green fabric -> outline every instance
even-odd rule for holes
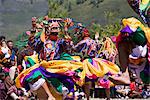
[[[139,26],[138,28],[134,34],[132,38],[133,41],[138,45],[144,45],[142,44],[146,43],[146,37],[144,31],[142,31],[142,30]]]
[[[56,89],[58,92],[62,93],[62,84],[58,79],[54,78],[50,78],[46,80],[53,85]],[[40,71],[35,71],[31,77],[27,78],[26,82],[27,81],[28,82],[32,82],[32,81],[40,76],[45,79],[46,79],[42,74]]]
[[[19,34],[15,42],[15,46],[16,46],[20,49],[27,45],[28,43],[28,34],[27,36],[26,32],[21,33],[23,34]]]
[[[44,77],[40,71],[35,71],[32,76],[26,79],[27,82],[31,82],[35,79],[39,77],[37,76],[42,76],[43,79]]]
[[[5,77],[8,76],[9,76],[9,72],[5,72]]]
[[[92,63],[92,59],[88,59],[89,62]]]
[[[51,78],[47,80],[49,81],[48,82],[52,84],[57,90],[58,92],[62,93],[62,83],[56,78]]]
[[[35,36],[36,38],[40,36],[42,33],[42,31],[38,32],[35,34]]]
[[[26,64],[27,68],[30,68],[31,67],[30,64]]]
[[[38,18],[37,23],[39,23],[43,21],[43,17],[39,17],[41,18]]]
[[[72,56],[66,53],[62,53],[60,56],[60,60],[73,60],[73,58],[71,57]]]
[[[79,68],[80,69],[78,69],[74,71],[78,73],[83,71],[83,70]]]
[[[44,19],[43,23],[44,25],[48,25],[48,21],[45,21]]]
[[[150,3],[145,4],[145,5],[141,3],[140,2],[140,6],[139,9],[143,11],[144,11],[150,7]]]
[[[140,76],[142,80],[145,84],[149,84],[150,82],[150,77],[146,76],[144,73],[144,72],[143,70],[140,74]]]
[[[0,73],[2,73],[2,67],[0,65]]]
[[[35,65],[36,63],[31,59],[33,58],[28,57],[27,61],[28,61],[31,66]]]

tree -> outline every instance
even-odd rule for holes
[[[62,1],[60,0],[48,0],[48,4],[49,8],[48,11],[48,16],[52,18],[60,17],[64,17],[63,18],[68,16],[68,12],[67,9],[65,9]]]
[[[79,5],[77,4],[82,4],[87,0],[76,0],[76,4]]]
[[[72,9],[72,5],[71,2],[68,2],[68,11],[69,13]]]
[[[98,8],[100,3],[104,1],[105,0],[90,0],[90,6],[92,3],[93,7],[97,7]]]
[[[33,4],[33,0],[30,0],[30,3]]]
[[[110,24],[103,26],[99,24],[93,23],[89,28],[90,34],[93,39],[96,33],[99,33],[99,37],[102,38],[108,36],[109,37],[110,36],[117,35],[119,30],[120,30],[120,26],[119,22],[117,22],[113,24]]]

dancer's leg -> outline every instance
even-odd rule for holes
[[[105,88],[106,97],[107,95],[107,100],[110,100],[110,88],[106,89]]]
[[[111,81],[116,84],[130,84],[130,79],[128,69],[129,59],[128,61],[129,55],[134,47],[134,43],[131,41],[123,41],[119,43],[118,46],[119,60],[121,68],[122,73],[123,72],[121,76],[117,77],[119,76],[115,77],[115,76],[110,78]]]
[[[90,98],[90,92],[91,86],[91,82],[86,82],[83,86],[84,94],[85,92],[87,100],[91,99]]]
[[[122,73],[122,75],[120,76],[113,76],[109,78],[110,81],[117,85],[130,84],[130,79],[129,75],[128,68],[126,68],[126,72]]]
[[[48,96],[48,100],[55,100],[55,99],[52,95],[50,91],[46,82],[44,82],[44,84],[42,86],[47,94]]]

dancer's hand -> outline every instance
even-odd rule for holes
[[[53,96],[49,96],[48,99],[49,100],[56,100]]]

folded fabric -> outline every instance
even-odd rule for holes
[[[143,30],[145,33],[146,38],[148,43],[150,44],[150,28],[149,27],[145,27]]]
[[[118,73],[120,70],[118,66],[113,63],[103,59],[98,58],[95,58],[91,59],[87,59],[82,62],[78,61],[70,60],[54,60],[46,62],[47,61],[43,61],[39,64],[36,64],[20,73],[16,79],[16,86],[19,88],[23,87],[27,87],[28,88],[27,84],[31,82],[31,84],[35,80],[40,76],[45,79],[49,82],[55,87],[58,92],[62,92],[62,85],[64,85],[67,89],[68,87],[69,92],[72,91],[70,92],[74,91],[74,84],[79,84],[77,85],[82,86],[85,82],[86,81],[85,78],[91,79],[95,79],[101,77],[101,78],[104,77],[105,74],[109,72],[113,74],[118,74]]]
[[[139,46],[138,46],[132,50],[132,52],[129,56],[129,58],[136,59],[140,58],[141,57],[145,57],[147,52],[147,45],[143,46],[145,47]]]
[[[149,8],[150,5],[149,0],[128,0],[129,5],[130,5],[135,12],[140,15],[140,16],[146,24],[150,24],[148,23],[149,21],[149,17],[148,17],[150,6]]]
[[[33,84],[29,83],[30,89],[33,90],[37,90],[44,84],[45,80],[46,79],[41,78],[39,79],[38,80],[38,81]]]
[[[124,19],[123,18],[122,22],[124,26],[128,26],[127,25],[129,26],[131,30],[135,32],[139,26],[143,31],[144,26],[139,20],[133,17],[130,18]]]
[[[110,81],[105,79],[101,79],[99,82],[99,85],[103,87],[104,88],[108,88],[106,89],[110,88]]]
[[[133,33],[133,29],[132,31],[128,25],[127,26],[123,28],[120,32],[123,33],[128,33],[130,35],[134,34]]]
[[[147,40],[146,39],[145,33],[139,26],[136,31],[133,35],[132,39],[137,45],[141,45],[146,44]]]

